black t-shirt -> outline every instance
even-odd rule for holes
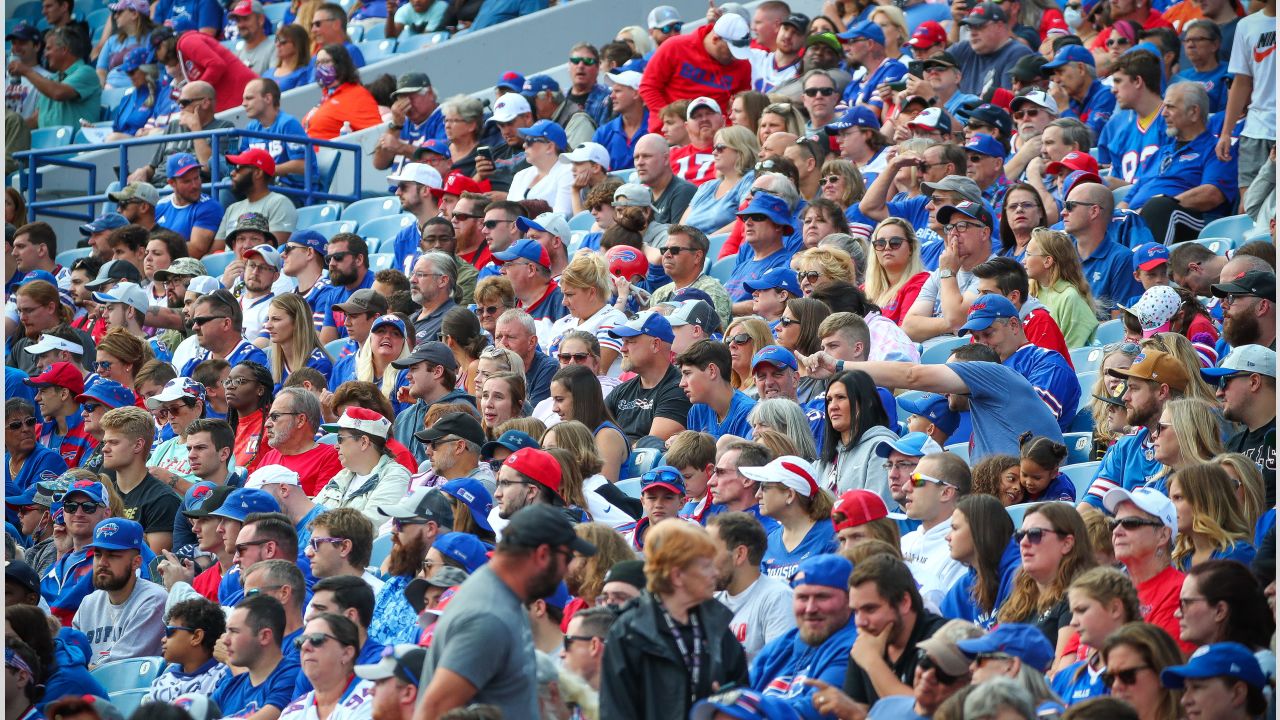
[[[894,674],[900,681],[909,686],[913,685],[918,658],[918,643],[932,636],[948,619],[923,609],[917,618],[905,649],[895,662],[889,663]],[[869,677],[858,664],[852,661],[848,663],[843,691],[857,702],[873,706],[879,697]]]
[[[606,404],[616,421],[631,442],[650,434],[654,419],[660,417],[674,420],[682,425],[686,425],[691,404],[679,385],[680,377],[678,368],[671,366],[657,385],[651,389],[643,388],[640,376],[618,385],[606,398]]]
[[[1253,460],[1262,469],[1266,494],[1266,507],[1273,507],[1276,502],[1276,445],[1275,441],[1276,429],[1274,417],[1271,422],[1253,431],[1246,429],[1231,437],[1225,446],[1228,451],[1241,453]]]
[[[672,180],[660,197],[654,200],[654,223],[669,224],[675,224],[679,222],[697,190],[696,186],[679,176],[673,176]]]
[[[1056,648],[1060,630],[1068,626],[1072,616],[1066,596],[1045,612],[1036,617],[1032,623],[1042,632],[1052,645]]]
[[[174,517],[180,507],[181,499],[172,489],[148,473],[144,480],[129,493],[120,493],[124,509],[123,517],[137,522],[142,525],[144,533],[171,533],[173,529]]]

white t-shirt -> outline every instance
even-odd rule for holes
[[[759,92],[770,93],[783,84],[797,77],[802,63],[797,62],[780,69],[776,67],[775,62],[776,57],[775,53],[757,48],[751,48],[751,53],[747,59],[752,69],[752,89]]]
[[[921,595],[929,606],[938,606],[949,590],[966,572],[965,566],[951,558],[949,545],[945,537],[950,531],[951,526],[949,518],[925,532],[922,526],[902,537],[901,546],[904,558],[920,588]]]
[[[735,596],[726,591],[718,592],[714,597],[735,613],[729,626],[735,636],[743,645],[749,661],[769,642],[781,636],[795,627],[795,619],[792,607],[792,590],[783,580],[767,575],[762,575],[742,593]]]
[[[361,679],[340,701],[329,714],[326,720],[370,720],[372,716],[374,682]],[[296,699],[280,712],[279,720],[320,720],[313,690]]]
[[[1277,20],[1275,16],[1267,16],[1260,10],[1240,20],[1236,27],[1228,70],[1232,76],[1245,75],[1253,77],[1253,91],[1242,135],[1248,138],[1274,140],[1276,136],[1276,59],[1275,55]]]
[[[221,240],[233,229],[241,215],[252,212],[258,213],[266,217],[271,232],[287,232],[292,233],[295,229],[297,217],[297,209],[287,197],[278,193],[270,192],[258,201],[242,200],[234,203],[226,209],[222,223],[214,238]]]
[[[601,474],[596,474],[583,480],[583,493],[588,505],[587,509],[590,513],[593,521],[603,523],[615,528],[621,525],[632,522],[635,520],[620,509],[609,502],[601,495],[595,491],[608,484],[608,480]]]
[[[594,334],[602,347],[613,350],[617,355],[612,365],[604,374],[616,378],[621,372],[621,340],[610,335],[611,328],[627,323],[627,317],[614,306],[606,303],[596,313],[584,320],[580,320],[572,315],[566,315],[553,323],[546,344],[542,349],[554,358],[562,338],[568,332],[578,330]]]
[[[532,184],[539,173],[536,167],[530,166],[516,173],[513,178],[508,194],[508,200],[515,201],[530,199],[542,199],[549,203],[553,211],[569,217],[573,214],[572,205],[573,177],[571,164],[557,163],[549,171],[537,184]]]

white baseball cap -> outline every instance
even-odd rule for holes
[[[638,91],[643,77],[642,73],[632,70],[618,71],[606,73],[606,79],[609,84],[613,84],[622,85]]]
[[[695,110],[702,107],[706,107],[720,114],[724,113],[716,100],[705,96],[701,96],[692,100],[687,108],[686,115],[686,120],[691,120]]]
[[[512,121],[521,114],[532,113],[531,108],[526,98],[518,92],[509,92],[498,98],[494,105],[491,118],[496,122],[506,123]]]
[[[650,12],[647,18],[647,23],[648,29],[655,29],[667,26],[673,23],[683,23],[682,19],[678,10],[670,5],[664,5],[653,8]]]
[[[201,295],[209,293],[222,288],[222,284],[218,279],[210,276],[197,276],[192,279],[188,285],[187,291]]]
[[[337,423],[325,423],[320,428],[327,433],[335,433],[340,429],[348,429],[385,439],[390,435],[391,423],[384,417],[375,411],[363,407],[349,406],[345,410],[343,415],[339,418]]]
[[[1143,486],[1130,490],[1118,487],[1107,492],[1103,499],[1104,508],[1114,516],[1119,505],[1125,502],[1131,502],[1142,511],[1155,517],[1171,530],[1171,539],[1176,539],[1178,532],[1178,520],[1176,508],[1167,496],[1154,487]]]
[[[300,486],[300,479],[298,473],[284,466],[274,464],[261,466],[249,475],[243,487],[253,489],[262,489],[265,485],[272,484]]]
[[[387,181],[391,183],[408,182],[414,182],[433,189],[442,189],[443,182],[439,172],[434,168],[424,163],[406,163],[398,173],[388,175]]]
[[[244,253],[246,258],[252,255],[257,255],[266,263],[275,269],[280,270],[283,265],[283,261],[279,252],[272,246],[268,244],[261,244],[251,248]]]
[[[136,283],[123,281],[107,292],[94,292],[93,297],[96,301],[103,304],[122,303],[133,307],[140,313],[145,314],[151,304],[147,293]]]
[[[82,345],[78,344],[57,336],[46,334],[42,334],[39,338],[38,342],[24,348],[26,352],[36,355],[42,354],[54,350],[63,350],[78,355],[82,355],[84,351]]]
[[[747,22],[740,16],[735,13],[726,12],[714,23],[713,32],[726,42],[733,57],[744,60],[750,57],[751,32]]]
[[[605,172],[609,172],[611,168],[611,163],[608,151],[604,146],[594,142],[584,142],[568,153],[562,153],[559,157],[558,162],[565,164],[581,162],[594,162],[601,166]]]
[[[1056,101],[1046,92],[1042,90],[1034,90],[1022,95],[1015,97],[1010,103],[1011,112],[1016,111],[1020,105],[1031,103],[1056,115],[1060,112]]]
[[[809,461],[796,456],[782,456],[761,467],[739,467],[739,473],[751,480],[758,482],[779,483],[806,497],[815,497],[820,491],[817,481],[818,473]]]

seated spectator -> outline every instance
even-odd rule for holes
[[[1236,504],[1237,496],[1230,477],[1222,467],[1214,464],[1196,464],[1179,470],[1168,479],[1168,492],[1179,511],[1179,531],[1173,552],[1173,564],[1185,572],[1199,564],[1216,559],[1234,560],[1243,564],[1251,562],[1256,552],[1251,542],[1251,530]],[[1177,404],[1171,403],[1170,410]]]
[[[332,445],[318,444],[314,440],[321,425],[321,414],[318,400],[310,393],[300,388],[285,388],[276,395],[265,420],[264,429],[270,449],[262,452],[262,465],[282,465],[299,473],[301,486],[308,496],[315,496],[342,468],[337,452]]]
[[[245,673],[231,676],[209,696],[224,713],[231,715],[274,709],[279,712],[290,704],[294,682],[300,671],[296,661],[286,661],[282,654],[282,640],[285,628],[285,611],[280,602],[270,595],[255,595],[238,603],[227,619],[224,642],[228,664],[248,669]]]
[[[261,72],[262,78],[271,80],[276,83],[282,92],[310,83],[312,69],[310,64],[312,43],[306,28],[296,24],[284,24],[277,29],[273,40],[275,47],[275,59],[270,68]]]
[[[623,362],[637,375],[613,390],[605,400],[606,409],[617,419],[630,442],[650,435],[665,441],[678,432],[685,430],[690,407],[689,401],[680,387],[680,370],[670,362],[674,334],[666,318],[655,312],[645,312],[628,322],[609,331],[611,335],[622,339]]]
[[[603,112],[596,119],[600,125],[592,139],[608,149],[612,170],[620,170],[634,167],[633,152],[642,136],[649,130],[649,112],[638,92],[643,75],[638,72],[629,70],[616,73],[610,73],[607,77],[611,89],[609,95],[615,117],[606,123]],[[587,69],[580,65],[571,65],[571,73],[578,73],[580,67]],[[588,98],[586,104],[588,114],[591,114],[592,99]],[[591,95],[604,95],[593,88]],[[569,98],[575,99],[572,91]],[[603,107],[603,101],[598,106]]]
[[[1266,711],[1268,702],[1264,693],[1268,687],[1265,673],[1249,649],[1239,643],[1227,642],[1205,646],[1194,653],[1185,665],[1166,667],[1161,673],[1161,681],[1166,688],[1182,691],[1180,705],[1192,714],[1216,714],[1222,717],[1237,718],[1254,717]]]
[[[17,121],[7,121],[19,135],[29,136],[30,128],[37,125],[36,104],[39,93],[29,79],[14,76],[17,81],[7,85],[5,107]],[[15,59],[30,67],[41,69],[37,71],[43,74],[47,72],[41,65],[41,54],[44,43],[44,35],[36,26],[24,20],[18,20],[6,30],[6,40],[9,44],[11,59]],[[16,152],[19,148],[15,146],[10,152]],[[26,217],[21,213],[14,213],[19,217]],[[13,167],[7,163],[7,168]]]
[[[1006,257],[994,257],[974,267],[974,274],[979,278],[978,291],[984,294],[996,294],[1005,297],[1016,307],[1028,341],[1042,348],[1057,352],[1071,365],[1067,341],[1050,311],[1036,298],[1030,295],[1030,286],[1025,268],[1013,259]]]
[[[1099,78],[1094,55],[1080,45],[1066,45],[1057,51],[1053,59],[1042,67],[1059,89],[1054,96],[1061,109],[1065,98],[1067,107],[1062,110],[1062,116],[1076,118],[1084,123],[1098,136],[1110,119],[1116,104],[1116,97]]]
[[[696,227],[709,235],[730,232],[734,211],[740,207],[744,196],[754,179],[755,174],[753,169],[759,152],[759,142],[746,128],[728,127],[715,132],[715,147],[712,152],[715,177],[700,184],[679,223]]]
[[[549,203],[555,212],[567,215],[572,214],[573,172],[569,164],[559,162],[560,155],[569,145],[563,128],[554,122],[546,120],[540,120],[527,129],[521,129],[516,132],[523,140],[525,159],[529,166],[515,174],[507,198],[514,201],[530,199],[541,199]]]
[[[266,21],[261,3],[255,5],[252,0],[239,0],[227,12],[228,18],[235,23],[238,38],[235,47],[235,53],[238,59],[255,74],[262,76],[276,64],[276,42],[264,32]]]
[[[170,664],[152,683],[147,696],[147,702],[169,703],[183,695],[193,694],[209,695],[230,676],[229,668],[214,657],[215,647],[225,631],[225,616],[217,603],[200,597],[174,603],[165,614],[165,639],[163,645],[164,660]]]
[[[408,36],[424,34],[439,29],[445,13],[450,12],[454,6],[441,6],[430,0],[416,0],[402,4],[393,11],[386,12],[386,38],[399,38],[403,32]]]
[[[699,186],[715,178],[716,172],[713,154],[714,137],[726,124],[720,105],[709,97],[698,97],[691,101],[682,100],[665,107],[662,112],[662,133],[672,150],[670,154],[670,165],[674,175]],[[675,114],[677,104],[685,104],[685,111]],[[671,218],[683,218],[683,211],[679,216],[672,213]],[[754,138],[755,132],[749,132]]]
[[[565,147],[576,147],[581,144],[590,141],[596,129],[597,122],[577,103],[571,100],[561,92],[560,84],[547,75],[529,76],[521,91],[532,111],[534,121],[547,120],[556,124],[565,130],[566,138]]]
[[[936,211],[936,217],[946,233],[948,244],[938,259],[938,268],[925,283],[902,323],[903,329],[912,340],[923,341],[944,334],[958,332],[977,294],[976,289],[977,279],[971,271],[975,266],[991,257],[991,236],[994,230],[993,219],[989,210],[980,202],[966,199],[953,206],[944,206]],[[935,190],[930,206],[940,201]],[[944,182],[950,181],[951,175]]]
[[[342,44],[327,44],[316,53],[313,63],[315,80],[321,89],[321,102],[301,119],[308,135],[316,139],[331,140],[343,133],[347,126],[351,132],[382,124],[382,118],[372,94],[361,84],[354,55]],[[322,6],[321,11],[327,11],[329,6]],[[317,24],[322,21],[317,17]]]
[[[269,190],[267,186],[274,181],[277,172],[276,161],[266,149],[251,147],[237,155],[227,155],[227,161],[231,166],[232,190],[235,195],[244,198],[227,207],[222,223],[214,238],[218,240],[225,240],[226,236],[232,229],[231,223],[247,213],[258,213],[267,219],[269,231],[279,245],[286,242],[296,226],[297,211],[294,205],[285,195]]]
[[[107,136],[107,140],[118,140],[129,139],[139,134],[154,112],[158,91],[155,65],[150,63],[150,49],[143,47],[135,47],[125,57],[118,67],[133,91],[127,94],[113,110],[112,133]]]
[[[756,402],[732,386],[730,375],[730,357],[726,344],[708,340],[702,340],[694,344],[675,358],[674,364],[679,367],[681,375],[680,385],[691,403],[687,425],[690,430],[708,433],[716,437],[727,435],[746,437],[751,431],[746,419]]]
[[[494,254],[495,262],[499,263],[501,274],[512,284],[517,300],[517,308],[545,326],[537,334],[551,334],[550,326],[568,314],[564,304],[562,291],[554,277],[553,268],[553,259],[546,248],[534,238],[517,241],[505,251]],[[563,245],[558,236],[537,229],[552,238],[555,244]],[[557,224],[563,223],[563,219],[550,214],[543,222],[558,219]],[[522,218],[518,221],[525,223],[525,227],[533,229],[534,225]]]
[[[391,422],[373,410],[348,407],[337,423],[321,425],[322,431],[338,433],[338,444],[344,449],[338,456],[343,468],[315,493],[316,503],[332,509],[350,507],[360,510],[373,522],[382,522],[374,509],[379,505],[390,504],[403,497],[408,487],[409,472],[386,453],[385,444],[390,434]]]
[[[349,17],[342,6],[336,3],[328,2],[315,7],[308,29],[311,33],[313,49],[315,53],[312,63],[311,81],[320,81],[319,60],[319,51],[331,45],[340,45],[346,50],[353,68],[359,68],[365,65],[365,60],[357,45],[350,38],[347,31]],[[322,88],[326,84],[321,82]]]
[[[762,467],[737,469],[741,475],[759,483],[760,512],[779,524],[768,532],[768,544],[761,570],[769,575],[788,581],[795,575],[801,562],[813,556],[833,552],[837,546],[831,518],[832,494],[819,486],[817,472],[809,461],[793,456],[781,456]]]
[[[280,718],[287,720],[301,720],[313,705],[317,705],[326,696],[346,706],[352,705],[357,698],[369,703],[374,683],[354,676],[355,659],[361,650],[359,631],[355,622],[334,612],[316,614],[306,624],[298,638],[301,673],[314,688],[298,697],[281,711]]]
[[[943,616],[968,620],[989,631],[996,621],[996,613],[1009,596],[1020,560],[1017,543],[1012,542],[1014,527],[1001,501],[992,496],[974,493],[959,500],[950,520],[950,533],[946,537],[950,557],[969,570],[947,590],[939,606]]]
[[[754,195],[749,204],[736,213],[744,222],[744,247],[739,250],[736,263],[729,281],[725,283],[735,314],[755,313],[756,301],[752,298],[756,281],[776,287],[780,281],[793,286],[787,293],[796,297],[802,294],[789,267],[792,254],[784,242],[793,230],[794,222],[784,200],[772,194],[760,193]]]
[[[1102,185],[1091,182],[1080,182],[1071,188],[1063,213],[1063,228],[1073,239],[1084,270],[1084,277],[1101,312],[1113,316],[1118,312],[1117,304],[1141,293],[1141,286],[1128,270],[1132,260],[1132,251],[1112,240],[1109,234],[1115,205],[1112,192]]]
[[[395,100],[391,107],[391,120],[374,153],[374,165],[378,168],[390,167],[395,175],[428,140],[446,141],[444,116],[434,89],[428,76],[423,73],[404,73],[397,81],[397,86],[392,95]]]
[[[141,565],[144,542],[143,527],[131,519],[107,519],[95,526],[93,542],[87,547],[93,551],[93,574],[95,591],[84,597],[70,626],[89,635],[92,648],[91,668],[113,661],[158,655],[161,649],[163,633],[162,620],[167,594],[163,588],[140,577],[135,573]]]
[[[736,93],[750,88],[751,72],[749,43],[751,32],[745,20],[733,13],[726,13],[691,34],[674,37],[661,44],[646,66],[639,93],[650,111],[650,132],[659,132],[662,127],[661,112],[670,103],[679,99],[707,95],[716,106],[716,112],[729,105],[730,98]],[[717,78],[714,93],[706,93],[708,85],[695,79],[683,69],[687,65],[698,69],[694,74]]]
[[[1239,563],[1225,560],[1211,560],[1197,565],[1190,570],[1182,586],[1178,613],[1181,633],[1179,640],[1199,646],[1223,642],[1237,642],[1249,648],[1262,660],[1270,655],[1267,648],[1261,645],[1274,629],[1274,622],[1269,613],[1254,615],[1266,602],[1258,579]]]
[[[244,90],[243,105],[249,121],[246,130],[300,136],[305,134],[302,124],[293,116],[280,110],[281,91],[288,89],[269,77],[264,77],[247,83]],[[274,161],[274,173],[264,173],[269,183],[299,189],[303,187],[305,154],[304,145],[296,143],[282,143],[258,137],[245,136],[241,138],[239,150],[242,156],[252,149],[265,150]],[[293,224],[289,223],[289,230],[282,229],[284,217],[276,216],[270,224],[277,244],[283,244],[291,233]],[[313,160],[311,167],[313,183],[320,179],[318,164]]]
[[[1227,65],[1221,58],[1225,28],[1206,18],[1199,18],[1183,25],[1181,42],[1185,61],[1180,72],[1171,78],[1170,82],[1188,81],[1200,83],[1209,95],[1209,112],[1213,114],[1225,110],[1227,102]]]
[[[971,658],[972,681],[982,688],[992,687],[1004,679],[1014,681],[1015,687],[1025,692],[1033,704],[1044,712],[1050,707],[1059,712],[1065,709],[1059,698],[1047,685],[1045,675],[1053,661],[1052,646],[1035,627],[1027,624],[1007,623],[989,631],[985,636],[962,640],[956,646],[967,658]]]
[[[1132,582],[1123,572],[1112,567],[1099,566],[1079,573],[1068,587],[1068,598],[1072,613],[1072,625],[1078,632],[1081,646],[1088,649],[1084,659],[1065,666],[1052,675],[1051,686],[1066,705],[1071,706],[1091,698],[1107,694],[1101,650],[1108,636],[1127,623],[1140,622],[1141,618],[1137,595]]]
[[[667,241],[662,251],[662,267],[666,275],[671,278],[671,283],[658,288],[651,295],[650,304],[654,306],[670,300],[686,288],[701,290],[710,296],[720,323],[727,324],[732,318],[729,298],[722,283],[704,272],[707,254],[710,246],[707,236],[695,227],[684,225],[674,225],[667,229]]]
[[[164,127],[163,133],[172,135],[234,127],[228,120],[215,118],[216,94],[212,84],[194,80],[182,86],[178,101],[182,111]],[[168,167],[174,155],[189,154],[198,159],[197,165],[200,170],[200,178],[209,179],[209,163],[212,157],[212,145],[206,137],[164,143],[157,146],[151,161],[133,171],[128,178],[130,182],[147,181],[160,188],[174,178]],[[237,91],[236,99],[242,97],[242,88]],[[181,234],[186,235],[181,229],[170,227]],[[196,256],[203,253],[191,253]]]
[[[1133,622],[1123,626],[1108,636],[1102,649],[1103,659],[1106,669],[1103,679],[1111,696],[1124,702],[1136,712],[1138,717],[1178,717],[1179,699],[1177,694],[1163,686],[1160,680],[1165,668],[1178,666],[1184,656],[1167,632],[1155,625],[1143,622]]]
[[[890,217],[880,222],[873,232],[870,244],[873,251],[867,261],[866,290],[869,299],[881,308],[881,315],[901,325],[907,311],[914,305],[917,296],[930,275],[923,268],[920,258],[920,249],[914,230],[905,219]]]
[[[80,48],[86,39],[72,28],[58,27],[50,31],[45,38],[44,62],[51,74],[46,76],[38,65],[33,66],[16,59],[9,61],[8,70],[11,77],[20,77],[30,83],[38,94],[36,101],[36,125],[41,128],[64,126],[79,127],[84,123],[96,122],[100,112],[101,82],[94,70],[79,57]]]

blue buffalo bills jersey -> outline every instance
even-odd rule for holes
[[[1139,173],[1167,140],[1165,119],[1159,113],[1147,127],[1142,127],[1134,110],[1124,109],[1116,112],[1103,129],[1098,142],[1099,164],[1111,166],[1110,174],[1114,177],[1120,177],[1131,184]]]

